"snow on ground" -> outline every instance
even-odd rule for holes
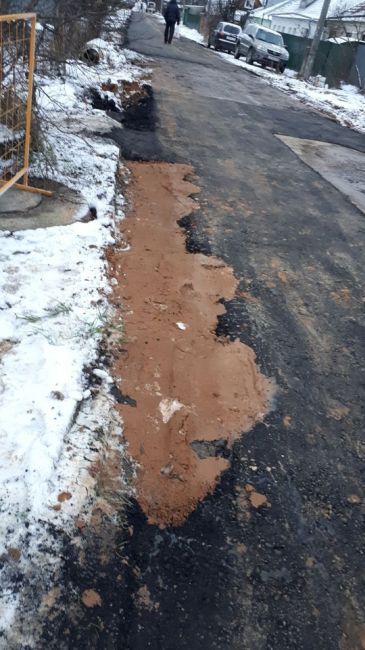
[[[257,64],[249,65],[243,59],[236,60],[232,54],[218,52],[217,54],[228,62],[262,78],[274,87],[291,94],[301,101],[323,112],[335,119],[344,126],[348,126],[360,132],[365,132],[365,96],[355,87],[344,83],[340,89],[329,89],[318,84],[318,79],[314,78],[308,83],[295,78],[296,73],[288,68],[283,75],[279,75],[275,72],[263,68]],[[181,35],[199,43],[203,43],[203,37],[196,30],[187,28],[184,25],[181,29]]]
[[[97,65],[89,65],[80,61],[67,61],[66,66],[66,77],[62,81],[39,76],[36,93],[37,105],[40,111],[44,110],[64,113],[66,107],[70,115],[74,112],[80,112],[80,101],[84,104],[85,117],[91,109],[91,101],[89,95],[90,87],[98,88],[102,94],[114,99],[117,108],[121,108],[119,93],[119,89],[126,82],[132,82],[148,72],[137,67],[136,63],[145,63],[147,59],[129,50],[121,50],[115,47],[111,47],[109,42],[104,39],[100,38],[89,42],[89,46],[97,50],[101,55],[101,62]],[[118,88],[116,92],[107,89],[103,91],[102,86],[110,88],[114,86]],[[52,115],[48,115],[48,120],[52,119]]]
[[[20,598],[13,588],[14,573],[21,572],[29,581],[31,572],[39,571],[39,557],[43,546],[42,571],[46,574],[44,552],[48,525],[61,526],[66,531],[90,492],[90,476],[85,469],[89,446],[99,447],[91,426],[75,428],[75,417],[78,411],[87,412],[90,392],[84,369],[97,363],[99,344],[105,328],[112,326],[107,303],[108,285],[103,248],[114,241],[114,221],[122,215],[121,208],[116,207],[116,175],[119,163],[118,147],[99,138],[71,132],[70,116],[87,124],[98,116],[107,119],[102,112],[93,109],[87,91],[90,86],[101,89],[101,83],[121,83],[141,77],[142,70],[132,64],[133,53],[121,50],[110,42],[102,44],[106,52],[101,65],[93,67],[69,61],[65,79],[38,78],[37,100],[45,121],[46,148],[52,157],[52,167],[40,157],[34,161],[32,174],[51,177],[80,192],[88,204],[97,209],[97,219],[86,223],[79,221],[67,226],[0,234],[0,523],[0,556],[7,558],[0,578],[3,586],[0,615],[0,631],[10,627]],[[120,28],[127,17],[124,11],[115,18],[113,25],[120,40]],[[97,413],[98,426],[102,425],[111,405]],[[119,207],[123,204],[123,196],[118,196]],[[12,563],[15,556],[16,570]]]
[[[199,33],[196,29],[192,29],[182,24],[181,24],[175,28],[175,34],[174,39],[179,38],[180,36],[196,42],[202,44],[204,40],[203,35]],[[154,16],[160,24],[165,24],[165,20],[160,13],[155,13]]]
[[[204,39],[203,35],[198,32],[197,30],[189,28],[184,25],[180,25],[180,36],[187,38],[194,41],[198,43],[203,43]]]

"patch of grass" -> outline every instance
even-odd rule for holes
[[[132,502],[131,497],[125,493],[121,490],[110,490],[112,489],[106,490],[105,489],[101,491],[103,497],[111,506],[115,508],[117,512],[122,511],[131,506]]]
[[[108,328],[111,332],[116,334],[117,336],[117,342],[121,344],[123,343],[127,343],[128,339],[125,330],[124,323],[121,323],[117,324],[111,323]]]
[[[21,316],[16,314],[16,318],[19,320],[23,320],[29,323],[36,323],[42,320],[42,316],[37,315],[29,313],[25,313]]]
[[[75,334],[76,338],[87,338],[99,335],[107,336],[106,335],[115,333],[118,335],[117,339],[119,343],[125,343],[127,340],[123,323],[116,324],[110,317],[109,309],[99,312],[92,321],[83,321],[79,318],[80,325]]]
[[[45,314],[41,315],[37,314],[34,314],[30,312],[26,312],[22,315],[16,315],[16,319],[23,320],[29,323],[36,323],[46,318],[53,318],[60,315],[65,315],[69,314],[72,310],[71,306],[61,302],[56,301],[54,304],[44,309]]]
[[[72,310],[71,306],[61,302],[56,302],[55,304],[49,307],[45,308],[46,314],[47,312],[48,317],[55,317],[61,315],[65,315],[69,314]]]
[[[50,345],[55,345],[59,342],[58,341],[55,336],[52,336],[52,334],[43,330],[41,327],[33,327],[32,329],[32,333],[35,334],[39,334],[45,338]]]

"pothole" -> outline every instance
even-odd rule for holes
[[[136,87],[129,87],[124,84],[123,89],[123,111],[122,122],[125,128],[138,131],[154,131],[156,127],[156,115],[154,95],[152,87],[146,84]]]
[[[120,123],[127,129],[137,131],[154,131],[156,126],[156,114],[154,97],[152,87],[148,84],[144,84],[140,85],[136,82],[124,82],[120,86],[113,84],[103,84],[102,87],[104,94],[95,88],[89,89],[93,108],[105,111],[108,116]],[[112,93],[115,95],[115,99],[109,95]],[[122,109],[118,106],[122,105]]]

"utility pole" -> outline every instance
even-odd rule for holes
[[[269,0],[264,0],[261,11],[262,11],[261,24],[263,24],[264,16],[264,12],[267,7],[268,1]]]
[[[327,15],[331,0],[324,0],[320,15],[312,42],[308,52],[305,58],[300,72],[298,76],[302,79],[308,80],[312,72],[315,59],[318,49],[323,31]]]

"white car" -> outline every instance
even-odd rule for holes
[[[283,73],[289,58],[289,53],[285,47],[283,39],[280,33],[257,24],[250,24],[238,35],[234,53],[235,58],[239,59],[241,55],[245,55],[247,63],[252,64],[256,62],[260,63],[263,67],[269,66],[273,67],[279,72]]]

